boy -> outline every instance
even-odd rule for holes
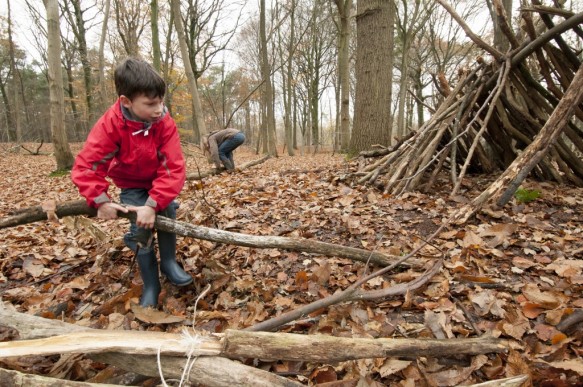
[[[209,163],[214,163],[218,171],[221,169],[221,163],[227,171],[234,171],[235,165],[233,155],[233,151],[245,142],[245,135],[239,130],[232,128],[228,128],[211,133],[207,136],[203,136],[201,143],[204,155],[206,155]]]
[[[124,237],[125,244],[135,252],[141,276],[144,284],[140,302],[142,307],[157,307],[159,294],[161,290],[158,271],[158,264],[153,246],[152,234],[156,213],[175,219],[177,205],[174,201],[183,187],[186,178],[185,163],[176,126],[163,103],[166,87],[164,80],[150,65],[141,59],[129,58],[117,66],[114,74],[115,84],[118,100],[108,109],[91,130],[82,150],[76,158],[71,177],[89,206],[97,208],[98,217],[102,219],[116,219],[118,211],[135,211],[138,217]],[[158,231],[158,239],[161,272],[173,283],[179,286],[189,285],[193,280],[176,261],[176,234]],[[108,192],[109,184],[105,177],[110,178],[121,191],[120,199],[124,206],[112,202]]]

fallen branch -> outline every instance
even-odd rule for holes
[[[0,343],[0,357],[9,357],[71,353],[85,353],[120,352],[125,354],[183,356],[190,353],[194,356],[219,356],[231,358],[258,358],[266,360],[278,360],[323,362],[327,363],[369,358],[390,357],[404,357],[408,358],[482,354],[507,352],[508,345],[505,340],[485,336],[476,338],[448,339],[398,339],[380,338],[376,339],[339,337],[323,335],[307,335],[287,333],[249,332],[228,329],[224,333],[211,336],[197,336],[147,331],[121,331],[91,330],[38,339],[4,342]]]
[[[119,385],[99,383],[78,382],[42,376],[41,375],[27,374],[16,371],[3,369],[0,368],[0,385],[5,386],[24,386],[47,387],[61,386],[64,387],[108,387],[119,386]]]
[[[209,170],[191,173],[187,175],[187,180],[200,180],[207,177],[217,175],[225,171],[223,170],[212,169]],[[244,170],[256,165],[260,164],[264,162],[271,157],[269,155],[265,155],[265,156],[259,159],[248,162],[236,167],[236,170]]]
[[[566,317],[558,324],[557,324],[556,328],[560,331],[568,333],[572,333],[579,324],[579,323],[583,322],[583,309],[576,309]]]
[[[20,147],[28,152],[32,155],[39,155],[40,153],[40,149],[44,143],[44,140],[41,140],[40,144],[38,146],[35,151],[32,151],[28,149],[22,144],[21,143]]]
[[[394,262],[399,258],[376,252],[301,238],[295,238],[276,236],[256,236],[232,232],[200,226],[163,217],[157,215],[155,227],[160,230],[204,240],[247,247],[266,248],[272,248],[345,258],[363,262],[369,262],[376,265],[386,266]],[[47,215],[40,205],[20,210],[14,215],[0,219],[0,229],[40,221],[47,220]],[[90,207],[82,200],[62,203],[56,206],[55,213],[57,217],[86,215],[91,216],[96,216],[96,209]],[[118,216],[131,219],[136,214],[131,212],[127,214],[119,212]]]
[[[406,294],[408,291],[412,291],[420,287],[428,281],[442,266],[442,261],[437,261],[434,265],[421,276],[413,281],[384,289],[367,291],[358,288],[369,280],[386,272],[396,266],[398,262],[388,266],[359,280],[346,289],[324,298],[282,314],[278,316],[246,328],[247,331],[271,331],[281,326],[311,313],[315,311],[338,303],[359,300],[368,300],[379,299],[391,296]],[[405,260],[417,252],[415,251],[402,258]]]
[[[516,376],[502,379],[493,380],[486,382],[475,384],[469,385],[466,387],[516,387],[527,386],[531,384],[526,384],[529,380],[529,375],[520,375]]]
[[[191,379],[202,385],[213,387],[220,387],[228,385],[237,386],[279,386],[284,387],[301,386],[302,384],[293,381],[262,370],[247,366],[235,361],[221,357],[206,357],[202,356],[193,362],[189,374]],[[2,324],[18,330],[22,339],[40,338],[52,335],[60,335],[75,332],[99,332],[92,329],[62,322],[10,311],[0,306],[0,320]],[[135,355],[129,356],[122,353],[108,352],[110,353],[91,354],[87,355],[93,360],[113,365],[126,370],[153,377],[161,376],[155,355]],[[161,369],[165,378],[172,378],[181,379],[186,362],[186,357],[179,357],[161,356]]]

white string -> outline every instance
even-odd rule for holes
[[[206,295],[212,286],[208,284],[204,291],[196,299],[194,306],[192,328],[192,335],[185,326],[182,331],[181,341],[172,340],[182,345],[189,345],[189,348],[187,352],[187,358],[179,384],[179,387],[183,387],[183,383],[189,382],[190,373],[195,362],[198,358],[198,355],[193,358],[193,354],[200,346],[203,342],[202,338],[196,332],[194,328],[196,319],[197,306],[200,299]],[[157,362],[159,374],[164,387],[169,387],[167,384],[163,375],[161,361],[161,348],[162,344],[160,344],[157,353]]]

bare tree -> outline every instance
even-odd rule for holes
[[[504,33],[500,25],[499,21],[499,17],[511,17],[512,13],[513,0],[494,0],[494,5],[492,0],[485,0],[488,7],[493,24],[494,36],[494,47],[502,52],[506,52],[510,46],[510,42]],[[497,10],[503,11],[505,15],[499,15]]]
[[[260,0],[260,25],[259,29],[260,39],[261,71],[263,83],[263,100],[264,118],[262,127],[264,143],[264,153],[274,156],[277,153],[275,145],[275,116],[273,102],[274,97],[273,92],[273,87],[271,77],[271,66],[268,57],[268,51],[266,27],[266,9],[265,0]]]
[[[199,142],[201,137],[207,133],[204,117],[202,111],[202,107],[194,74],[190,61],[188,59],[188,49],[186,43],[186,38],[180,8],[180,4],[179,0],[171,0],[171,4],[173,16],[177,32],[184,65],[189,87],[192,97],[192,108],[194,132],[194,141]]]
[[[197,81],[212,64],[217,55],[226,50],[237,30],[240,22],[242,1],[210,0],[186,0],[186,6],[181,11],[189,55],[188,58]]]
[[[87,41],[88,25],[91,20],[86,20],[86,16],[93,6],[85,7],[81,4],[81,0],[66,0],[61,2],[64,18],[70,26],[76,42],[75,48],[78,52],[83,71],[83,78],[85,89],[85,99],[87,115],[84,120],[92,124],[94,114],[93,97],[93,91],[92,68],[89,58],[89,50]],[[76,117],[78,120],[80,117]]]
[[[73,164],[74,159],[68,143],[64,120],[64,106],[63,83],[61,71],[61,63],[60,59],[61,49],[60,30],[58,0],[44,0],[47,16],[47,27],[48,47],[47,51],[48,65],[48,73],[51,107],[51,131],[57,165],[57,170],[70,170]]]
[[[114,0],[113,4],[118,33],[121,39],[125,53],[129,56],[140,56],[140,42],[142,35],[149,20],[149,16],[148,7],[144,6],[143,2],[136,0]]]
[[[407,131],[406,124],[406,116],[410,113],[406,111],[406,103],[408,99],[408,93],[410,82],[410,74],[411,70],[410,65],[414,37],[418,35],[430,16],[435,6],[432,1],[429,6],[425,1],[419,0],[412,2],[406,0],[399,2],[399,12],[396,13],[397,36],[401,47],[401,55],[400,62],[398,67],[400,72],[399,81],[398,103],[396,124],[396,128],[392,128],[392,133],[390,143],[394,137],[401,138],[406,135]],[[412,4],[412,9],[409,8]]]
[[[283,122],[284,120],[285,145],[287,149],[288,155],[292,156],[295,154],[294,141],[294,131],[292,126],[293,108],[293,52],[295,51],[296,27],[295,21],[296,9],[296,0],[291,0],[285,12],[289,12],[289,22],[287,25],[287,31],[282,28],[277,28],[278,46],[277,46],[281,60],[285,62],[282,67],[281,75],[282,83],[282,94],[284,113]],[[279,14],[286,7],[279,7],[276,2],[276,14]],[[283,17],[277,16],[281,19]]]
[[[339,20],[338,51],[338,67],[340,106],[340,128],[339,133],[340,139],[339,143],[341,151],[346,151],[350,143],[350,74],[349,70],[350,66],[350,40],[352,36],[352,24],[350,19],[352,10],[353,0],[334,0],[338,10]]]
[[[150,5],[150,18],[152,41],[152,48],[153,66],[159,73],[161,69],[161,54],[159,34],[159,26],[158,22],[159,8],[157,0],[151,0]]]
[[[15,50],[12,32],[12,21],[10,0],[7,0],[7,22],[9,65],[9,76],[5,77],[8,79],[11,78],[11,87],[13,91],[13,97],[11,102],[5,89],[3,87],[3,95],[6,103],[8,120],[9,126],[7,132],[9,136],[9,140],[14,140],[18,146],[22,140],[22,128],[20,112],[19,79],[20,79],[18,70],[16,65]],[[18,152],[20,147],[13,148]]]
[[[103,11],[103,18],[100,38],[99,42],[98,55],[98,79],[100,102],[100,107],[102,111],[106,110],[108,105],[107,100],[107,90],[105,80],[105,58],[104,54],[105,46],[105,42],[107,34],[109,15],[110,17],[110,8],[111,0],[105,0]]]

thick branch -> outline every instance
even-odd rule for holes
[[[505,352],[508,344],[503,340],[490,337],[463,339],[393,339],[381,338],[377,339],[337,337],[324,335],[307,335],[287,333],[250,332],[229,329],[225,333],[211,336],[197,336],[190,332],[191,337],[184,335],[169,333],[142,331],[120,331],[92,330],[38,339],[14,341],[0,343],[0,357],[78,353],[120,352],[127,354],[184,356],[189,353],[195,356],[220,356],[234,358],[257,358],[269,360],[282,360],[324,362],[334,362],[368,358],[389,357],[403,357],[414,358],[422,356],[431,357]]]
[[[27,374],[12,370],[0,369],[0,385],[5,386],[24,386],[47,387],[55,387],[53,386],[67,387],[119,387],[119,385],[99,383],[78,382],[42,376],[41,375]]]
[[[213,387],[232,386],[279,386],[284,387],[301,386],[301,384],[256,368],[247,366],[235,361],[221,357],[210,357],[200,356],[192,365],[190,372],[190,378],[200,384]],[[66,334],[72,332],[96,332],[97,330],[57,321],[10,311],[0,306],[0,320],[3,325],[18,329],[21,339],[41,338],[49,335]],[[114,365],[120,368],[153,377],[158,377],[160,373],[155,355],[128,355],[121,353],[109,352],[111,353],[92,354],[88,355],[93,360]],[[177,357],[161,356],[162,372],[165,378],[172,378],[181,379],[186,362],[186,357]]]
[[[157,215],[155,226],[159,230],[171,232],[180,235],[216,242],[241,246],[261,248],[272,248],[345,258],[363,262],[369,262],[376,265],[385,266],[394,262],[397,258],[376,252],[301,238],[292,238],[276,236],[256,236],[193,225],[188,223],[174,220]],[[15,215],[0,220],[0,229],[38,221],[47,220],[47,215],[40,205],[21,210]],[[58,217],[82,215],[95,216],[96,210],[88,206],[85,201],[72,201],[57,205],[55,213]],[[131,212],[127,214],[119,212],[118,216],[130,218],[136,215]]]

